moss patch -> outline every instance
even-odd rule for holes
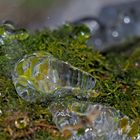
[[[75,66],[83,70],[88,72],[94,76],[97,82],[95,89],[91,95],[89,100],[93,102],[100,103],[114,107],[131,118],[138,123],[134,123],[133,132],[131,130],[130,135],[135,136],[138,132],[140,133],[139,125],[140,123],[140,55],[140,40],[139,38],[131,40],[126,43],[122,45],[123,50],[120,49],[116,51],[109,51],[103,54],[93,50],[95,49],[88,48],[86,44],[87,40],[90,36],[89,29],[83,25],[77,26],[69,25],[65,25],[57,30],[51,31],[49,29],[45,29],[42,31],[30,34],[24,30],[21,30],[12,28],[8,25],[1,25],[0,28],[0,97],[0,136],[3,140],[18,139],[16,140],[25,139],[30,139],[41,140],[46,139],[50,140],[57,139],[67,139],[69,134],[62,135],[58,130],[52,121],[52,117],[47,109],[47,105],[43,104],[31,104],[26,102],[19,98],[15,90],[11,79],[11,75],[14,65],[18,59],[23,57],[25,54],[29,54],[35,51],[44,50],[52,54],[57,58],[66,61]],[[20,119],[25,120],[26,124],[20,124]],[[25,127],[17,127],[21,125]]]

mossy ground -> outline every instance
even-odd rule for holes
[[[89,29],[82,25],[78,26],[65,25],[57,30],[51,31],[45,28],[43,31],[37,32],[33,34],[29,34],[24,30],[14,30],[14,34],[7,33],[7,28],[6,26],[0,26],[0,33],[1,37],[6,31],[6,37],[1,41],[0,48],[0,116],[0,140],[6,140],[10,139],[15,140],[25,139],[44,140],[56,140],[67,139],[70,133],[68,133],[62,135],[58,130],[52,121],[52,117],[47,108],[47,105],[40,103],[33,104],[22,100],[17,94],[13,85],[11,78],[11,73],[13,69],[14,65],[19,58],[22,58],[23,55],[33,53],[31,52],[42,50],[47,51],[54,55],[57,58],[66,61],[75,66],[83,70],[88,72],[94,76],[96,80],[96,86],[94,90],[89,99],[91,101],[96,103],[100,103],[111,106],[119,110],[123,113],[128,116],[135,121],[132,128],[134,128],[130,132],[130,136],[135,136],[140,130],[139,126],[140,124],[140,40],[139,38],[131,40],[124,44],[118,48],[124,48],[113,51],[111,50],[105,53],[102,53],[95,51],[86,45],[87,40],[90,36]]]

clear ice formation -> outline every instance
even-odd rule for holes
[[[57,127],[63,134],[67,133],[71,134],[68,140],[139,140],[140,136],[136,138],[130,138],[128,134],[132,130],[131,125],[132,127],[132,122],[129,118],[118,111],[110,107],[105,106],[100,104],[94,104],[88,101],[82,101],[76,98],[74,98],[75,96],[80,97],[84,96],[92,90],[95,86],[95,79],[89,74],[63,61],[59,60],[55,58],[50,54],[46,52],[36,52],[30,55],[27,55],[16,63],[13,75],[12,76],[13,82],[15,86],[17,92],[19,96],[28,101],[42,100],[42,97],[44,100],[49,99],[53,101],[48,106],[53,118],[53,120]],[[70,98],[69,94],[74,94],[74,96]]]
[[[59,60],[55,58],[49,53],[41,51],[40,52],[32,53],[34,54],[24,56],[24,58],[16,63],[13,76],[13,82],[15,86],[17,92],[19,96],[28,101],[35,101],[36,99],[40,99],[40,97],[48,97],[57,95],[68,92],[69,91],[78,90],[83,93],[86,91],[91,90],[93,89],[95,85],[95,81],[93,77],[89,74],[71,65],[66,62]]]
[[[64,102],[60,102],[54,103],[49,107],[51,112],[53,116],[53,119],[55,123],[59,130],[63,133],[67,132],[71,132],[71,136],[68,140],[139,140],[139,138],[135,138],[133,139],[128,136],[129,131],[131,131],[130,120],[128,117],[122,114],[118,111],[110,107],[104,106],[100,104],[93,104],[86,102],[81,102],[77,101],[79,102],[72,102],[67,105],[64,104]]]

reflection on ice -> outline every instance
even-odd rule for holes
[[[55,58],[50,54],[46,52],[37,52],[30,55],[27,55],[21,60],[16,64],[13,76],[13,80],[17,93],[24,99],[29,101],[33,101],[40,98],[40,96],[44,96],[49,98],[49,96],[54,95],[59,95],[59,96],[63,93],[68,93],[68,92],[72,93],[72,91],[77,90],[84,94],[85,92],[93,89],[95,85],[95,81],[93,77],[89,74],[63,61],[61,61]]]
[[[133,138],[129,137],[129,132],[130,132],[132,128],[131,127],[132,122],[131,121],[128,117],[124,115],[120,112],[110,107],[105,106],[100,104],[94,104],[87,102],[79,101],[81,102],[73,101],[69,103],[67,104],[69,105],[65,105],[65,102],[59,102],[54,104],[54,103],[49,107],[51,112],[53,116],[53,119],[55,123],[59,130],[63,133],[70,131],[72,135],[71,134],[70,140],[130,140]],[[135,140],[139,140],[136,137]]]

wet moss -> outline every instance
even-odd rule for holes
[[[8,139],[33,139],[37,140],[48,139],[54,140],[52,139],[67,139],[68,134],[62,135],[58,130],[52,121],[52,117],[49,112],[46,104],[31,104],[20,99],[16,93],[12,82],[11,75],[14,65],[18,59],[23,57],[23,55],[33,53],[31,52],[37,51],[44,50],[49,52],[59,59],[66,61],[75,66],[79,68],[88,72],[94,76],[97,82],[95,89],[91,95],[89,100],[92,102],[96,102],[108,105],[114,107],[131,118],[138,123],[134,123],[132,131],[129,132],[130,136],[135,136],[140,130],[139,126],[140,124],[140,56],[140,39],[138,38],[121,45],[123,49],[119,49],[116,51],[110,50],[106,53],[102,53],[98,52],[93,49],[87,47],[86,43],[88,38],[90,37],[90,33],[88,28],[82,25],[78,26],[69,25],[65,25],[57,30],[52,31],[48,29],[44,29],[43,31],[39,31],[33,34],[30,34],[26,31],[13,28],[9,30],[9,27],[1,26],[0,29],[0,74],[0,111],[1,109],[0,118],[0,136],[3,140]],[[18,118],[15,116],[26,116],[28,121],[28,125],[22,129],[18,129],[15,123]],[[3,38],[3,34],[6,35]]]

